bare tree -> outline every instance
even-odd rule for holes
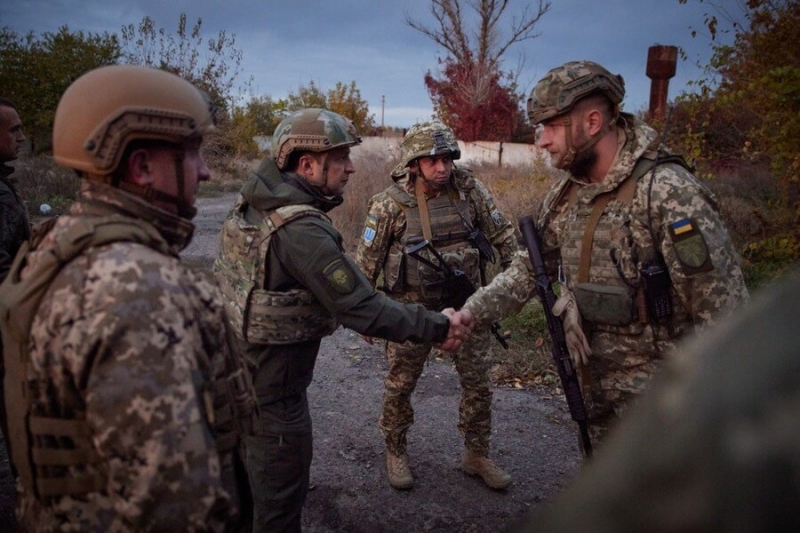
[[[430,11],[435,21],[434,25],[427,25],[406,15],[406,23],[445,49],[446,57],[441,62],[444,66],[442,83],[449,83],[450,89],[443,92],[430,73],[426,76],[426,83],[437,111],[444,120],[457,122],[459,117],[475,116],[478,109],[490,105],[493,97],[497,95],[498,80],[508,79],[507,90],[514,91],[516,87],[516,76],[501,70],[502,58],[513,44],[538,37],[535,26],[550,8],[550,0],[525,1],[521,13],[512,16],[507,13],[511,0],[431,0]],[[457,80],[448,78],[457,72]],[[465,7],[475,12],[465,14]]]
[[[488,72],[499,68],[501,58],[513,44],[538,37],[535,27],[541,18],[550,8],[550,0],[539,0],[535,2],[525,2],[525,6],[520,16],[512,16],[508,33],[502,30],[501,20],[509,6],[510,0],[431,0],[431,13],[436,21],[436,27],[430,27],[406,15],[406,23],[444,48],[453,59],[460,63],[473,63]],[[477,30],[471,33],[463,14],[463,5],[473,9],[478,15]]]

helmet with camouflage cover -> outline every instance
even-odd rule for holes
[[[55,113],[53,136],[53,156],[58,164],[84,172],[91,176],[108,176],[116,170],[127,147],[133,140],[150,140],[181,144],[190,138],[199,137],[214,128],[213,107],[206,95],[189,82],[171,73],[157,69],[131,65],[116,65],[99,68],[86,73],[71,84],[61,98]]]
[[[550,70],[534,87],[527,102],[527,109],[529,120],[535,125],[567,112],[581,99],[595,92],[601,92],[607,96],[616,107],[620,104],[625,94],[624,81],[621,75],[614,75],[598,64],[593,62],[584,60],[568,62],[561,66]]]
[[[323,152],[339,147],[353,146],[361,143],[362,139],[354,123],[342,115],[321,108],[307,108],[293,113],[281,121],[275,130],[272,141],[273,157],[279,170],[284,170],[288,164],[289,156],[294,150],[317,152]]]
[[[413,161],[421,157],[450,154],[452,159],[456,160],[460,158],[461,152],[453,131],[438,120],[418,123],[411,127],[404,137],[401,143],[401,161],[390,174],[395,177],[399,177],[408,172],[409,167]]]

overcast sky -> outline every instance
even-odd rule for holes
[[[417,20],[433,25],[429,0],[52,0],[0,0],[0,26],[8,26],[20,33],[54,31],[64,24],[74,31],[119,33],[121,26],[139,22],[146,14],[155,20],[157,26],[174,32],[180,13],[186,13],[190,23],[202,17],[204,34],[213,38],[221,29],[236,36],[236,46],[243,51],[241,83],[252,74],[252,92],[281,98],[313,80],[325,92],[340,81],[348,84],[354,80],[378,125],[407,127],[430,116],[433,109],[422,79],[427,71],[437,69],[437,59],[445,55],[441,48],[405,23],[406,14]],[[645,74],[648,47],[655,44],[679,46],[686,51],[690,61],[679,61],[677,76],[670,81],[670,98],[689,89],[686,82],[702,75],[692,62],[707,64],[712,45],[702,21],[710,6],[691,0],[682,6],[677,0],[552,0],[552,6],[537,26],[539,36],[509,49],[504,67],[512,71],[525,58],[519,81],[527,94],[538,79],[550,69],[572,59],[591,59],[624,76],[627,92],[625,109],[634,113],[648,106],[650,81]],[[509,14],[517,13],[525,1],[512,0]],[[692,38],[692,29],[698,30],[698,37]]]

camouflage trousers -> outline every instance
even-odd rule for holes
[[[453,356],[456,370],[459,375],[462,391],[459,412],[458,428],[465,441],[465,448],[484,456],[488,455],[491,430],[491,412],[492,392],[489,374],[491,363],[487,348],[489,341],[488,331],[477,331]],[[411,397],[431,349],[431,344],[397,343],[389,342],[387,348],[389,370],[384,382],[385,388],[379,426],[385,438],[388,451],[398,456],[406,452],[406,434],[414,420],[414,412],[411,403]]]
[[[651,379],[660,366],[661,357],[654,349],[652,343],[647,343],[643,346],[636,346],[630,338],[608,334],[601,334],[593,336],[592,343],[593,354],[590,358],[589,364],[578,369],[581,382],[581,388],[589,416],[589,433],[593,446],[602,443],[607,434],[635,401],[646,389]],[[669,349],[663,345],[662,350]]]

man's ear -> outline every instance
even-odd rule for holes
[[[145,186],[153,184],[152,165],[152,160],[150,151],[145,148],[139,148],[131,152],[126,162],[126,179],[138,185]]]
[[[308,178],[313,176],[314,171],[314,167],[317,161],[311,154],[307,153],[301,156],[298,161],[297,169],[297,173],[303,176]]]
[[[593,136],[597,134],[602,130],[604,126],[603,115],[599,109],[595,108],[590,108],[586,113],[584,119],[586,123],[587,128],[589,136]]]

